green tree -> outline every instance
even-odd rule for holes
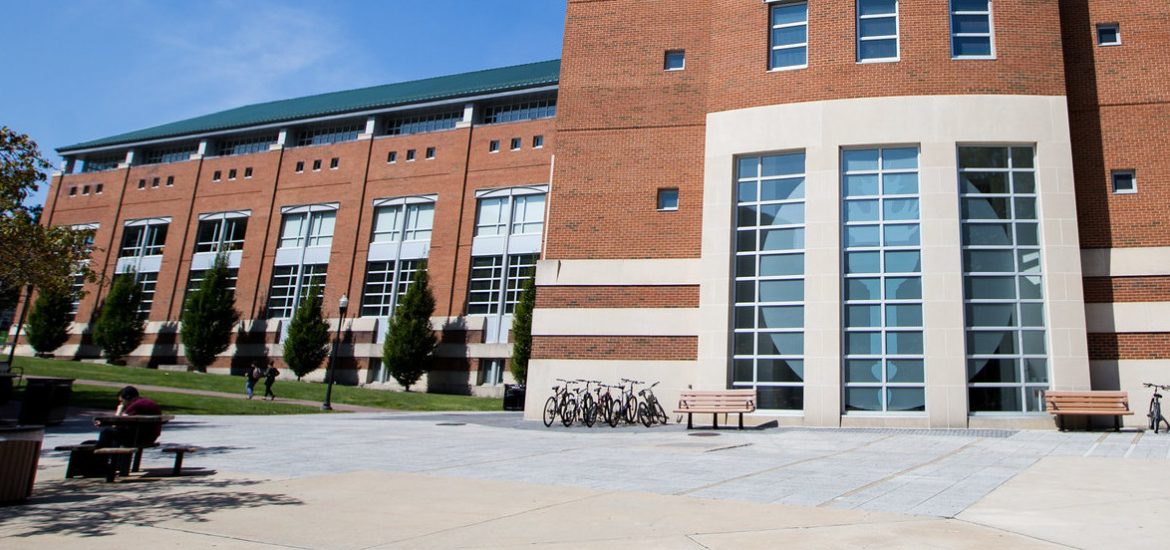
[[[514,379],[519,384],[525,384],[528,370],[528,363],[531,355],[532,343],[531,331],[532,327],[532,314],[535,303],[536,291],[533,277],[525,281],[522,292],[516,305],[513,314],[512,330],[513,348],[510,369]]]
[[[217,355],[228,349],[233,329],[240,316],[234,305],[234,294],[230,287],[229,274],[226,258],[222,253],[216,259],[212,267],[205,272],[204,278],[198,288],[189,293],[185,301],[181,322],[180,334],[188,363],[203,373],[209,365],[213,363]]]
[[[103,351],[109,364],[121,364],[124,357],[138,347],[142,340],[146,323],[139,313],[143,298],[141,285],[136,281],[136,274],[132,271],[115,276],[110,289],[103,303],[93,331],[93,340]]]
[[[72,320],[72,305],[74,297],[71,293],[65,293],[58,290],[45,290],[39,294],[29,315],[26,328],[28,341],[39,354],[50,354],[66,342],[69,336],[68,330]]]
[[[321,308],[321,299],[315,285],[310,287],[298,306],[289,324],[286,338],[283,345],[283,358],[298,379],[318,368],[328,355],[329,327],[323,318]]]
[[[429,283],[427,271],[425,267],[417,272],[414,280],[396,308],[389,324],[383,349],[383,363],[392,375],[407,391],[429,370],[433,352],[437,345],[437,341],[430,319],[434,312],[435,302]]]
[[[91,245],[89,232],[63,227],[47,227],[40,224],[41,207],[24,204],[46,178],[45,171],[52,167],[40,154],[37,144],[25,134],[20,134],[5,126],[0,128],[0,244],[0,289],[20,288],[31,284],[42,290],[68,291],[73,276],[80,270],[90,277],[82,261],[89,256]]]

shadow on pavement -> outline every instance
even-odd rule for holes
[[[305,504],[301,500],[282,494],[246,491],[248,487],[262,482],[251,480],[227,479],[210,479],[214,471],[194,469],[178,478],[149,476],[159,473],[149,469],[146,476],[136,476],[119,483],[105,483],[99,480],[60,480],[38,483],[35,495],[23,503],[0,508],[0,525],[9,537],[28,537],[40,535],[68,535],[86,537],[111,536],[120,526],[147,526],[168,521],[207,522],[209,513],[272,506],[297,506]]]

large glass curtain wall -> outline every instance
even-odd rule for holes
[[[1049,381],[1042,285],[1042,271],[1034,151],[1029,145],[1008,147],[960,147],[958,151],[960,192],[962,204],[962,234],[969,407],[971,412],[1037,412],[1043,410],[1043,393]]]
[[[842,153],[844,280],[844,407],[847,412],[908,412],[925,410],[925,391],[923,348],[923,323],[918,157],[917,147],[847,150]]]
[[[738,158],[736,180],[736,248],[734,263],[734,309],[732,386],[736,388],[754,388],[757,392],[757,407],[761,409],[803,410],[804,346],[804,321],[805,153],[797,153]]]

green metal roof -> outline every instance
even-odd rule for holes
[[[122,134],[58,148],[58,152],[63,154],[80,150],[215,131],[219,131],[294,120],[432,101],[558,84],[559,79],[560,59],[451,75],[250,105]]]

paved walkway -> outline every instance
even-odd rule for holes
[[[244,400],[248,398],[244,393],[231,393],[165,386],[134,384],[135,388],[147,395],[158,392],[175,393]],[[334,411],[353,412],[384,412],[385,409],[332,402],[332,406]],[[123,382],[117,382],[77,379],[73,383],[78,384],[120,388],[128,385]],[[320,407],[322,402],[295,399],[277,398],[278,402],[316,407]],[[257,386],[258,393],[256,399],[262,399],[262,387]]]
[[[37,495],[29,505],[0,509],[0,544],[33,547],[111,547],[127,543],[236,548],[506,548],[529,545],[570,548],[631,544],[653,548],[895,547],[1158,548],[1167,546],[1160,513],[1170,505],[1170,435],[1146,433],[1065,433],[1044,431],[828,429],[776,429],[757,431],[686,432],[679,427],[547,429],[508,413],[418,414],[362,414],[261,417],[181,417],[167,426],[162,441],[198,444],[208,449],[187,459],[194,475],[176,479],[135,479],[111,485],[91,480],[63,482],[64,453],[45,452]],[[76,440],[93,429],[71,421],[46,437],[46,448]],[[148,453],[144,465],[163,469],[169,462],[158,453]]]

